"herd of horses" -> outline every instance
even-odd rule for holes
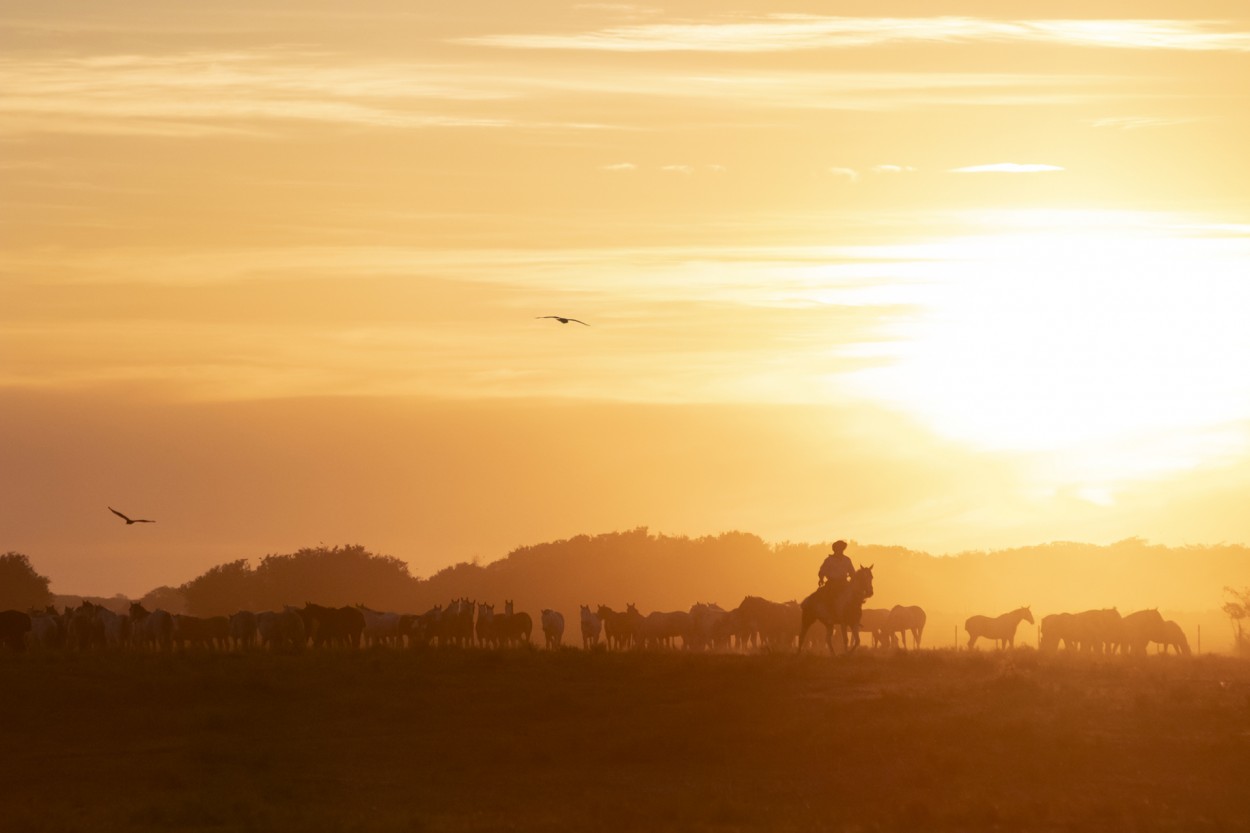
[[[1144,609],[1123,616],[1114,607],[1074,613],[1057,613],[1044,616],[1040,623],[1038,649],[1044,651],[1057,651],[1062,646],[1066,651],[1090,654],[1121,654],[1144,655],[1150,644],[1157,644],[1164,653],[1174,649],[1179,654],[1189,655],[1191,650],[1183,630],[1176,621],[1164,620],[1158,609]],[[993,640],[999,648],[1013,648],[1016,630],[1021,622],[1036,623],[1027,605],[996,617],[974,616],[965,621],[969,649],[974,648],[978,639]]]
[[[147,609],[133,602],[125,615],[87,601],[60,611],[0,611],[0,644],[14,650],[131,648],[158,651],[197,649],[298,651],[308,647],[459,647],[502,648],[532,645],[534,621],[507,599],[499,612],[494,605],[459,597],[418,615],[376,611],[364,606],[327,607],[311,603],[265,612],[240,611],[230,616],[198,617]],[[873,594],[872,566],[858,568],[846,582],[828,582],[800,601],[776,602],[749,595],[733,610],[702,602],[685,611],[640,613],[633,603],[618,611],[604,605],[579,607],[581,648],[616,650],[680,648],[703,651],[777,652],[803,650],[816,623],[822,624],[829,653],[839,653],[832,638],[838,632],[842,654],[858,649],[861,631],[871,635],[873,647],[904,647],[921,648],[926,612],[918,606],[897,605],[889,609],[863,608]],[[1189,645],[1179,625],[1164,620],[1157,610],[1145,610],[1123,616],[1113,609],[1047,615],[1041,622],[1039,649],[1091,653],[1143,653],[1151,641],[1188,655]],[[974,616],[964,622],[970,650],[982,638],[1011,649],[1020,622],[1035,623],[1029,607],[1023,607],[996,617]],[[546,648],[557,649],[564,645],[565,618],[558,610],[542,609],[539,622]]]

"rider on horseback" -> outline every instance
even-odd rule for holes
[[[818,571],[818,586],[823,586],[828,582],[832,582],[837,586],[844,585],[849,582],[854,572],[854,567],[852,561],[845,553],[848,544],[843,540],[837,540],[832,545],[832,551],[825,559]]]

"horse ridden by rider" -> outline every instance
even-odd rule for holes
[[[832,551],[822,564],[818,572],[818,588],[801,602],[801,623],[797,650],[802,651],[803,641],[810,626],[818,620],[826,626],[826,641],[829,651],[833,653],[832,634],[835,625],[841,626],[843,653],[855,650],[860,644],[859,631],[864,601],[873,595],[872,566],[856,568],[845,554],[846,542],[839,539],[832,546]],[[848,628],[852,631],[851,642],[848,647]]]

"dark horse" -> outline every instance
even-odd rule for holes
[[[842,625],[843,653],[855,650],[860,645],[859,628],[864,601],[873,595],[872,570],[871,566],[858,568],[846,584],[830,582],[820,587],[801,602],[801,624],[797,649],[801,652],[807,631],[814,622],[819,621],[825,625],[827,646],[833,654],[832,633],[835,625]],[[853,642],[848,648],[847,627],[853,630]]]

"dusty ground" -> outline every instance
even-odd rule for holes
[[[1250,829],[1250,663],[1220,657],[1087,660],[1020,651],[1011,656],[940,651],[852,658],[517,652],[311,652],[300,656],[210,655],[0,656],[0,777],[0,831],[82,830],[431,831],[549,830],[554,831],[1222,831]]]

